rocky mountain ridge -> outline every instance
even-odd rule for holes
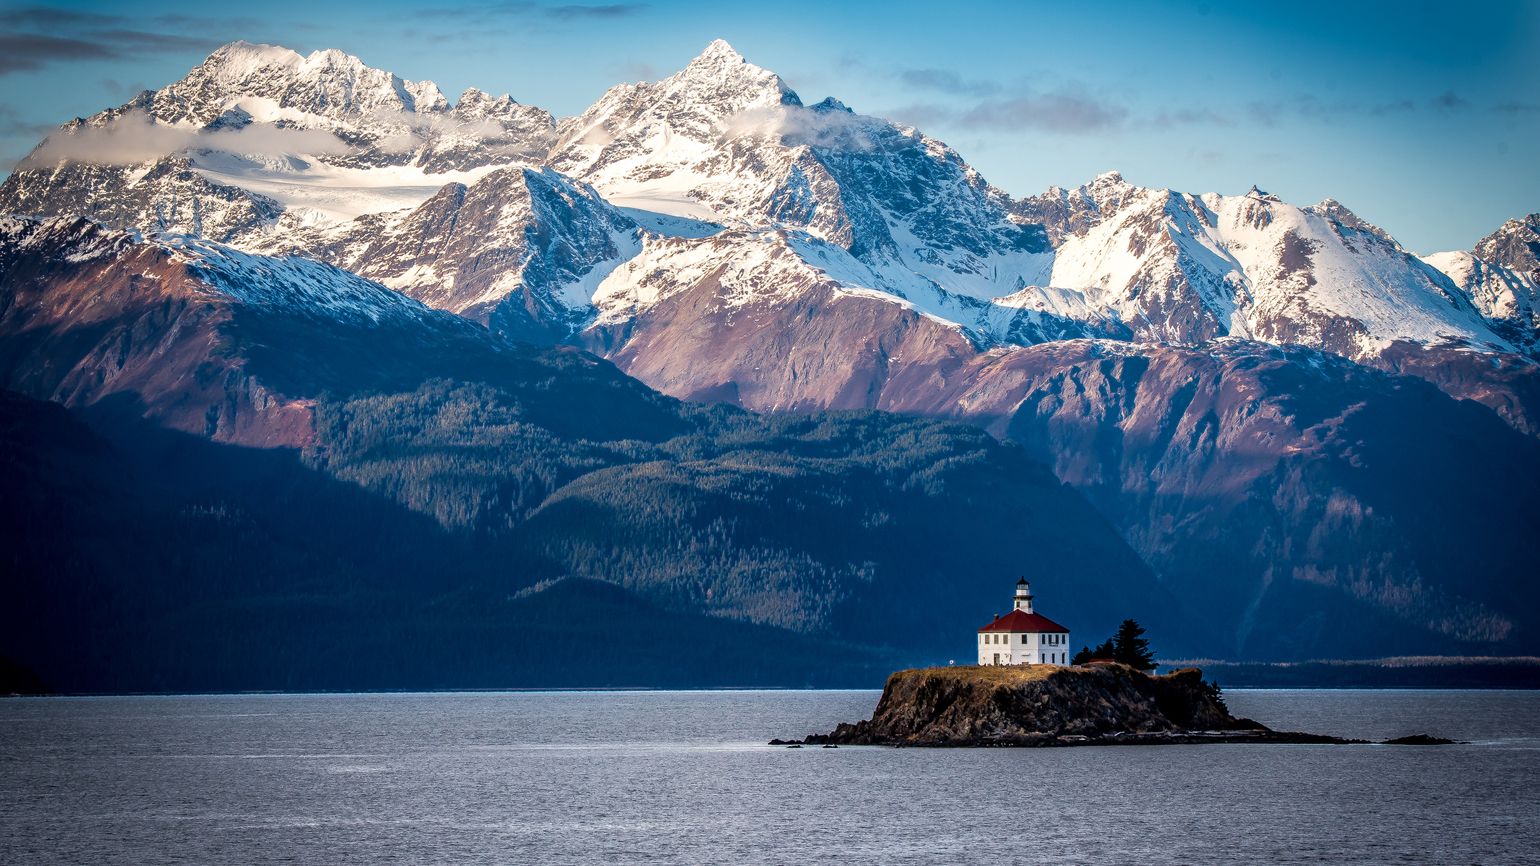
[[[452,282],[465,265],[486,269],[478,249],[446,249],[428,269],[408,247],[432,227],[408,211],[470,187],[500,165],[541,163],[592,187],[607,205],[567,219],[534,213],[518,192],[492,194],[517,176],[501,175],[456,211],[509,233],[604,235],[627,218],[654,235],[698,242],[701,257],[719,254],[710,238],[722,226],[785,231],[807,265],[837,283],[957,325],[977,346],[1022,345],[1084,335],[1194,345],[1223,335],[1305,345],[1372,362],[1398,341],[1492,352],[1527,351],[1534,343],[1532,264],[1491,262],[1502,241],[1489,238],[1487,256],[1447,262],[1453,280],[1332,200],[1301,209],[1254,189],[1241,197],[1134,187],[1112,172],[1083,186],[1016,200],[986,183],[955,151],[915,130],[855,113],[833,98],[808,107],[784,81],[717,40],[679,72],[660,81],[617,86],[578,117],[564,119],[471,89],[452,106],[431,82],[408,82],[335,50],[303,56],[286,49],[233,42],[174,84],[66,128],[43,144],[0,189],[0,207],[27,214],[84,213],[120,227],[195,233],[257,251],[303,251],[346,267],[359,267],[356,236],[373,238],[384,222],[397,223],[395,249],[373,244],[371,272],[450,310],[486,319],[489,307],[528,308],[509,325],[520,335],[568,339],[589,322],[616,318],[599,310],[598,285],[626,244],[598,242],[531,287],[512,276],[470,300]],[[55,143],[132,122],[183,135],[182,147],[135,166],[104,164]],[[633,287],[610,287],[606,295],[647,296]],[[645,302],[635,302],[632,318],[646,317]]]
[[[657,83],[615,87],[581,117],[547,124],[542,166],[514,160],[476,136],[453,138],[478,155],[454,170],[434,171],[435,138],[398,152],[378,111],[437,117],[460,108],[513,122],[510,104],[469,92],[453,109],[435,92],[339,56],[233,46],[168,90],[83,123],[104,129],[126,114],[164,110],[199,146],[132,166],[69,159],[17,171],[0,190],[4,208],[87,213],[148,235],[111,234],[111,255],[77,268],[70,242],[0,261],[17,300],[5,318],[6,387],[80,407],[103,393],[140,393],[145,414],[173,428],[231,442],[309,446],[320,379],[356,391],[420,386],[426,368],[451,378],[502,365],[548,380],[519,361],[535,342],[592,365],[578,345],[669,396],[769,412],[869,409],[966,421],[1021,447],[1082,494],[1209,631],[1203,638],[1213,655],[1280,659],[1349,632],[1361,640],[1343,653],[1425,652],[1428,642],[1462,653],[1532,646],[1526,516],[1534,494],[1508,481],[1539,471],[1540,372],[1526,349],[1523,282],[1483,288],[1413,257],[1385,233],[1331,200],[1301,209],[1262,192],[1194,195],[1137,187],[1112,172],[1083,186],[1016,201],[988,184],[945,144],[829,100],[808,107],[782,80],[717,42],[682,71]],[[400,303],[378,318],[328,314],[309,287],[352,279]],[[1533,269],[1533,220],[1511,223],[1471,255],[1501,257],[1514,280]],[[169,353],[151,339],[169,320],[196,339]],[[265,153],[240,153],[281,121],[300,125]],[[864,579],[859,564],[831,567],[821,592]],[[615,380],[570,390],[573,413],[586,395],[644,387]],[[205,304],[217,264],[239,290]],[[594,487],[564,506],[583,511],[609,494]],[[1483,550],[1477,576],[1457,553]],[[179,225],[202,238],[156,235]],[[515,135],[501,120],[486,135]],[[491,411],[467,397],[464,412]]]
[[[198,239],[140,237],[75,217],[0,223],[0,436],[8,442],[5,542],[12,564],[0,655],[21,660],[60,688],[288,687],[285,682],[343,682],[354,669],[381,683],[561,684],[861,682],[818,661],[839,646],[868,659],[899,652],[939,655],[986,601],[995,575],[1031,554],[1045,575],[1091,565],[1069,615],[1110,627],[1093,599],[1118,596],[1185,634],[1185,616],[1094,509],[1022,452],[970,426],[870,412],[772,417],[677,402],[583,352],[522,344],[342,270],[306,259],[264,257]],[[581,650],[583,629],[596,609],[685,628],[719,666],[656,679],[688,641],[641,626],[622,629],[647,644],[626,659],[617,683],[612,659]],[[432,649],[433,665],[415,659],[399,672],[358,662],[403,629]],[[107,444],[60,440],[47,431],[88,426]],[[717,652],[735,634],[754,643],[755,653]],[[456,657],[481,659],[455,674],[440,667]],[[762,660],[795,645],[798,660]]]
[[[1500,334],[1532,354],[1540,344],[1540,214],[1531,214],[1521,219],[1509,220],[1495,232],[1478,242],[1471,252],[1460,251],[1439,253],[1423,258],[1426,262],[1444,273],[1466,294]]]
[[[144,91],[122,106],[71,121],[39,144],[0,187],[0,210],[21,215],[90,215],[118,228],[197,235],[221,242],[258,243],[268,235],[417,205],[446,183],[470,181],[498,166],[539,162],[555,139],[555,119],[547,112],[471,88],[452,105],[431,81],[409,82],[332,48],[303,56],[286,48],[238,42],[221,47],[183,78],[156,91]]]

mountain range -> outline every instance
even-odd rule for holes
[[[1255,188],[1235,196],[1137,187],[1115,173],[1020,199],[992,186],[947,144],[829,98],[808,106],[783,80],[717,41],[671,77],[615,87],[571,119],[472,89],[451,104],[432,82],[408,82],[344,54],[231,43],[176,83],[60,128],[0,184],[0,359],[12,434],[57,466],[110,464],[92,484],[184,516],[204,507],[245,514],[308,571],[345,561],[347,580],[319,588],[315,599],[393,597],[382,630],[491,612],[444,599],[499,596],[579,619],[588,601],[671,616],[734,647],[742,634],[787,647],[784,664],[746,660],[655,682],[856,681],[890,660],[943,660],[1009,576],[1030,569],[1055,590],[1056,610],[1097,632],[1131,614],[1167,629],[1166,652],[1243,659],[1536,651],[1531,524],[1540,469],[1540,214],[1509,221],[1470,251],[1416,255],[1333,199],[1301,208]],[[174,476],[166,455],[195,446],[236,475],[255,452],[279,483],[328,489],[372,528],[409,522],[446,576],[426,583],[335,536],[323,550],[235,485],[193,497],[190,480],[131,483],[124,478]],[[370,684],[624,684],[647,667],[603,681],[603,667],[528,649],[455,677],[370,675]],[[142,652],[133,673],[97,678],[64,648],[33,652],[52,619],[33,617],[3,653],[71,687],[109,688],[165,669]],[[37,608],[61,612],[114,566],[78,556],[65,582],[41,580],[61,554],[29,553]],[[237,608],[302,586],[242,587],[212,601],[171,576],[152,617],[199,618],[166,598]],[[228,662],[243,682],[341,682],[259,654]],[[166,553],[141,550],[134,576],[152,583]],[[461,656],[444,625],[424,659]],[[63,509],[46,478],[28,476],[35,496]],[[467,629],[521,629],[517,613]],[[38,424],[79,430],[59,439],[32,435]],[[57,524],[98,520],[101,501]],[[218,680],[205,668],[163,687]]]

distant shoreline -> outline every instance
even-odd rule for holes
[[[1389,690],[1540,690],[1540,656],[1508,657],[1398,657],[1364,660],[1312,660],[1300,662],[1239,662],[1205,659],[1160,660],[1161,671],[1196,666],[1225,689],[1292,689],[1325,690],[1362,689]],[[480,694],[771,691],[881,691],[881,683],[875,683],[817,687],[769,684],[715,685],[570,685],[461,687],[457,688],[333,689],[253,689],[182,691],[29,692],[16,690],[12,682],[0,687],[0,697],[206,697],[272,695],[373,695]]]
[[[1371,660],[1320,660],[1298,661],[1226,661],[1192,658],[1159,661],[1161,671],[1196,666],[1225,689],[1425,689],[1458,690],[1540,689],[1540,656],[1396,656]],[[149,692],[128,689],[121,692],[48,692],[34,677],[21,681],[0,681],[0,696],[58,696],[62,698],[162,698],[166,696],[334,695],[455,695],[459,693],[613,692],[879,692],[881,683],[810,687],[768,683],[754,684],[574,684],[570,686],[509,686],[378,689],[216,689]]]
[[[1540,657],[1518,656],[1514,657],[1397,657],[1362,660],[1314,660],[1299,662],[1238,662],[1204,659],[1161,661],[1162,668],[1196,666],[1226,689],[1265,688],[1337,689],[1442,689],[1461,690],[1540,689]]]

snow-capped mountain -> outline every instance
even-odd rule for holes
[[[549,113],[471,88],[453,106],[431,81],[409,82],[334,49],[303,56],[284,48],[238,42],[222,47],[181,80],[87,119],[73,120],[39,145],[0,188],[0,209],[20,214],[87,214],[119,228],[192,234],[233,243],[278,230],[346,221],[362,215],[416,206],[448,182],[470,182],[496,167],[538,161],[554,139],[554,121]]]
[[[311,422],[309,394],[340,383],[388,379],[393,364],[462,353],[468,345],[495,354],[502,344],[482,328],[341,269],[306,258],[258,256],[205,240],[172,236],[149,239],[75,216],[44,219],[7,217],[0,222],[0,387],[76,407],[131,397],[140,413],[169,427],[226,441],[257,445],[300,445],[308,441]]]
[[[832,97],[809,107],[775,74],[749,63],[720,39],[679,72],[659,82],[616,86],[579,117],[562,121],[550,161],[555,168],[592,184],[606,198],[620,206],[738,226],[774,226],[800,232],[843,249],[874,272],[878,288],[924,306],[944,306],[952,295],[986,300],[1016,291],[1034,281],[1048,252],[1047,239],[1038,227],[1019,224],[1008,217],[1008,196],[992,187],[944,143],[879,118],[857,115]]]
[[[1540,344],[1540,214],[1531,214],[1524,218],[1509,220],[1495,232],[1478,242],[1472,252],[1458,251],[1431,254],[1423,260],[1447,275],[1473,302],[1494,327],[1516,344],[1533,352]]]
[[[367,215],[346,223],[265,236],[256,243],[262,251],[309,255],[368,277],[439,308],[479,321],[506,335],[541,343],[559,342],[573,335],[593,318],[591,299],[595,286],[618,264],[635,256],[640,244],[638,226],[586,186],[549,169],[507,168],[493,171],[471,185],[449,183],[421,205],[410,210]]]
[[[1366,222],[1333,199],[1302,209],[1254,188],[1243,196],[1195,195],[1135,187],[1111,172],[1074,191],[1055,190],[1021,203],[1018,213],[1042,219],[1059,239],[1048,284],[1084,292],[1089,307],[1106,311],[1131,327],[1136,340],[1193,345],[1222,335],[1309,346],[1360,359],[1374,357],[1398,339],[1433,345],[1454,344],[1490,351],[1512,351],[1512,345],[1493,331],[1476,307],[1438,272],[1400,247],[1385,231]]]
[[[1014,442],[1055,471],[1042,485],[1079,489],[1164,582],[1232,634],[1227,651],[1298,647],[1366,621],[1413,652],[1430,636],[1477,649],[1531,637],[1530,552],[1519,522],[1534,511],[1532,486],[1506,483],[1540,464],[1540,369],[1532,350],[1537,220],[1513,221],[1462,259],[1419,258],[1333,200],[1302,208],[1261,192],[1195,195],[1132,185],[1115,173],[1018,201],[987,184],[955,151],[917,131],[851,112],[834,99],[807,106],[782,80],[719,43],[662,82],[619,86],[568,120],[471,90],[452,106],[432,84],[407,82],[341,54],[231,44],[180,81],[51,136],[0,189],[0,208],[35,215],[0,222],[0,387],[82,408],[119,400],[161,425],[235,444],[315,447],[317,395],[367,395],[377,411],[435,441],[434,418],[400,393],[494,380],[539,393],[548,416],[541,439],[653,461],[652,447],[710,416],[731,427],[743,414],[684,407],[656,393],[772,411],[864,408],[965,421]],[[554,483],[482,430],[517,430],[525,419],[471,397],[455,402],[456,450],[497,452],[499,472]],[[500,513],[517,481],[495,485],[467,509],[455,481],[426,470],[402,482],[443,513]],[[609,513],[616,476],[604,475],[578,510],[549,518],[582,530],[674,521],[671,511]],[[1016,511],[982,507],[947,545],[1054,525],[1060,502]],[[358,441],[354,479],[397,496],[375,471],[374,431],[337,429]],[[917,426],[861,459],[925,453],[920,421],[886,418],[882,423]],[[598,570],[629,571],[598,536],[564,552]],[[633,378],[581,351],[552,350],[530,365],[510,337],[583,346]],[[818,600],[866,578],[857,561],[798,597]],[[887,525],[891,489],[863,489],[874,529]],[[1480,579],[1470,583],[1469,550],[1496,550]],[[595,434],[611,416],[658,419]],[[980,489],[1018,482],[985,467]],[[584,367],[583,377],[551,373],[560,364]],[[925,469],[902,483],[931,487]]]
[[[590,323],[609,332],[586,343],[621,351],[624,333],[642,334],[650,308],[700,283],[699,265],[754,241],[710,307],[775,306],[812,283],[909,310],[954,328],[979,350],[1086,336],[1193,345],[1225,336],[1303,345],[1372,360],[1398,342],[1510,352],[1530,346],[1510,320],[1526,316],[1525,284],[1502,271],[1449,264],[1453,280],[1332,200],[1302,209],[1254,189],[1245,195],[1191,194],[1133,186],[1112,172],[1084,185],[1016,201],[986,183],[955,151],[916,130],[852,112],[832,97],[809,107],[778,75],[750,63],[720,39],[678,72],[657,82],[617,85],[581,115],[555,123],[548,113],[471,89],[452,106],[431,82],[409,82],[334,50],[303,56],[286,49],[233,42],[174,84],[69,127],[47,140],[0,189],[0,207],[27,214],[84,213],[119,227],[192,233],[256,251],[297,251],[358,271],[435,305],[528,338],[565,340]],[[135,163],[91,158],[106,143],[151,141],[179,146]],[[790,256],[753,256],[760,242],[784,245]]]

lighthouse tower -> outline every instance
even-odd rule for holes
[[[1034,611],[1034,598],[1028,581],[1023,577],[1016,583],[1012,610],[979,630],[977,634],[978,665],[1020,665],[1025,664],[1068,665],[1069,630]]]
[[[1014,609],[1029,614],[1033,612],[1033,608],[1032,604],[1033,598],[1028,581],[1023,577],[1018,580],[1016,585],[1014,601]]]

